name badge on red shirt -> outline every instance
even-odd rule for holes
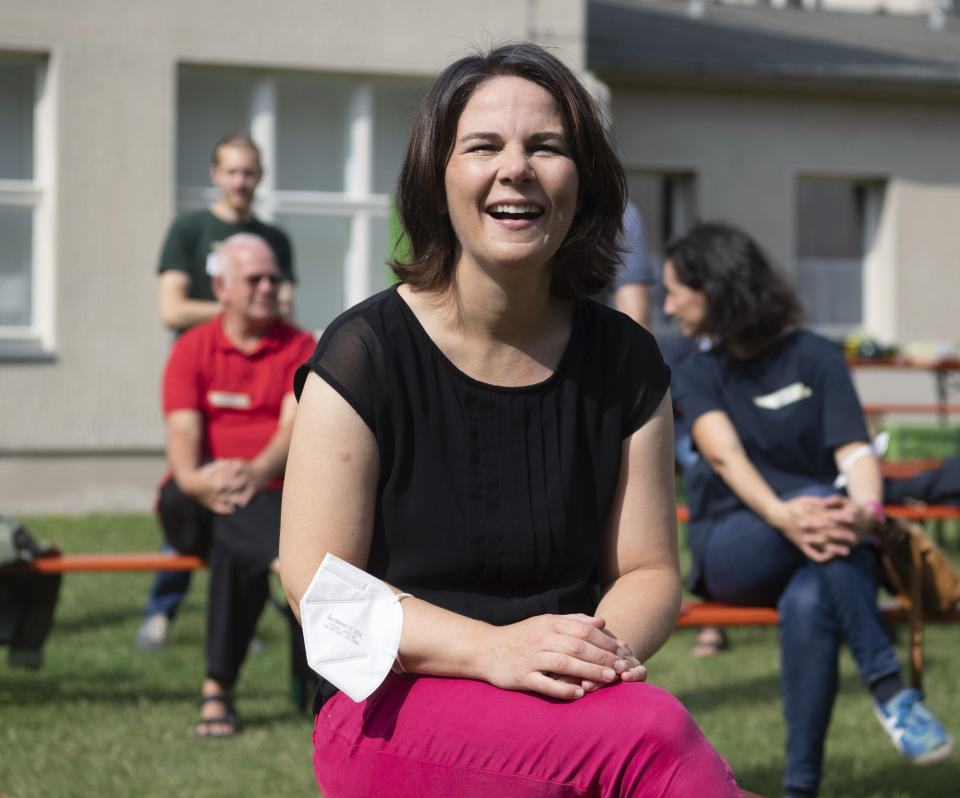
[[[213,407],[232,409],[249,409],[251,406],[251,395],[244,393],[238,393],[223,391],[210,390],[207,394],[208,403]]]

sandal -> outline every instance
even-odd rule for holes
[[[209,718],[201,718],[194,729],[194,737],[225,738],[233,736],[239,732],[241,728],[239,720],[231,699],[224,694],[212,694],[201,697],[197,705],[202,709],[205,704],[216,702],[222,706],[222,711],[219,715]]]
[[[699,632],[695,641],[690,650],[691,656],[698,658],[710,657],[727,648],[728,644],[727,638],[724,630],[719,627],[704,627]]]

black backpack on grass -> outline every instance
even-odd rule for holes
[[[23,571],[16,566],[44,556],[56,556],[59,552],[56,547],[38,543],[15,517],[0,512],[0,645],[9,645],[8,661],[11,665],[35,668],[42,666],[42,649],[52,626],[61,580],[61,574],[41,574]]]

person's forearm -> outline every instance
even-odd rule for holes
[[[297,403],[294,394],[290,393],[285,395],[281,405],[277,428],[265,446],[248,464],[253,476],[255,490],[260,489],[283,471],[288,457],[292,435],[294,422],[297,411]]]
[[[485,664],[490,634],[495,628],[489,624],[463,616],[414,597],[403,599],[403,631],[398,654],[404,668],[411,672],[432,675],[453,676],[486,680],[490,679]]]
[[[883,502],[883,479],[879,461],[874,454],[870,453],[858,458],[845,472],[847,480],[847,495],[861,506],[867,502]]]
[[[667,567],[636,570],[617,579],[603,597],[595,614],[606,622],[606,629],[627,643],[637,658],[644,662],[660,649],[674,628],[678,616],[682,591],[680,576],[676,569]]]
[[[182,330],[213,318],[220,312],[221,306],[217,301],[189,299],[184,299],[162,303],[160,310],[163,323],[169,328],[175,330]]]
[[[779,528],[783,503],[755,467],[742,449],[728,449],[718,453],[708,460],[712,468],[724,482],[744,504],[767,522]]]
[[[278,429],[265,446],[256,456],[249,461],[249,465],[254,477],[256,490],[260,489],[281,473],[285,465],[289,449],[291,429],[287,427]]]
[[[168,435],[167,450],[167,458],[169,467],[175,481],[180,489],[186,494],[192,496],[201,489],[196,479],[199,465],[199,442],[182,433]]]

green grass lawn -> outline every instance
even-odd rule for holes
[[[246,728],[237,738],[222,741],[193,739],[192,732],[203,665],[203,631],[206,573],[196,573],[189,599],[173,629],[170,645],[160,654],[143,654],[132,646],[151,574],[66,574],[43,669],[34,672],[9,667],[0,655],[0,798],[65,796],[317,796],[311,765],[310,720],[296,712],[290,700],[286,624],[278,612],[268,606],[258,632],[266,647],[248,658],[239,682],[237,707]],[[779,795],[784,731],[780,713],[776,636],[774,629],[734,629],[730,634],[732,649],[710,660],[693,660],[687,653],[694,631],[681,629],[649,664],[651,680],[671,690],[685,703],[715,746],[729,760],[744,787],[771,798]],[[842,685],[829,738],[823,798],[945,798],[960,795],[960,757],[930,768],[911,768],[895,752],[875,719],[848,655],[842,660]],[[78,518],[41,517],[24,519],[37,537],[56,541],[68,552],[153,549],[160,540],[153,519],[146,516],[89,516]],[[954,664],[960,648],[960,626],[928,627],[926,693],[954,737],[960,737],[960,696]]]

